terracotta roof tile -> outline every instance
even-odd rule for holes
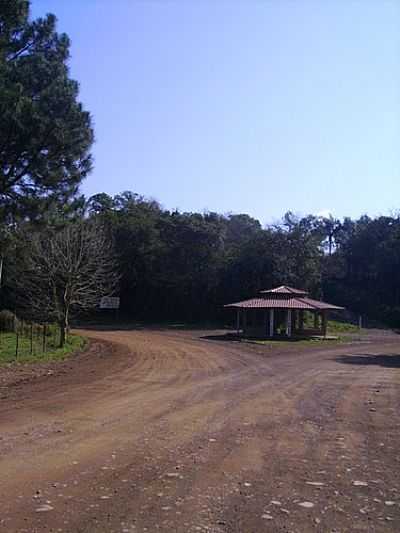
[[[259,293],[266,294],[285,294],[292,295],[290,294],[299,295],[306,295],[307,291],[302,290],[283,285],[272,289],[259,291],[261,292]]]
[[[318,310],[340,310],[344,308],[327,303],[304,297],[294,297],[286,299],[274,298],[254,298],[226,305],[223,307],[230,308],[276,309],[290,309],[309,310],[313,311]]]

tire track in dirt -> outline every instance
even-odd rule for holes
[[[399,369],[353,368],[336,360],[361,350],[357,344],[309,351],[294,348],[270,350],[254,346],[203,340],[200,333],[126,332],[89,332],[94,340],[118,343],[107,346],[116,357],[110,358],[109,365],[91,376],[62,376],[34,385],[30,394],[23,393],[14,419],[10,419],[11,405],[0,408],[2,427],[6,443],[0,463],[0,498],[3,503],[0,524],[7,531],[157,531],[189,531],[239,532],[331,530],[335,525],[342,531],[397,531],[399,527],[399,506],[393,465],[398,459],[399,426],[387,421],[399,401]],[[377,503],[363,486],[353,487],[353,475],[373,474],[380,448],[378,429],[389,426],[387,452],[378,465],[385,491]],[[375,420],[366,417],[363,408],[373,386],[387,384],[379,399],[381,407]],[[395,353],[399,342],[385,339],[386,345],[362,347],[364,352]],[[36,513],[39,504],[51,506],[52,510]],[[346,472],[358,462],[364,469]],[[339,459],[349,452],[350,464]],[[38,427],[42,437],[36,438]]]

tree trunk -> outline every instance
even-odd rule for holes
[[[68,314],[68,310],[66,310],[59,324],[60,332],[60,343],[59,347],[62,348],[65,344],[67,340],[68,331],[69,329]]]
[[[66,327],[63,320],[59,324],[60,334],[60,338],[59,347],[62,348],[64,347],[66,339]]]

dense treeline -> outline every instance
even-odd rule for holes
[[[223,216],[216,213],[189,213],[171,212],[164,210],[155,201],[148,201],[137,195],[128,192],[113,198],[101,193],[88,201],[88,215],[100,220],[108,229],[114,241],[120,267],[122,308],[127,314],[144,319],[183,319],[192,321],[220,317],[223,304],[255,293],[259,288],[282,282],[305,285],[315,292],[319,289],[320,264],[321,256],[314,233],[294,227],[287,228],[281,227],[263,229],[258,221],[247,215],[237,215]]]
[[[311,215],[300,218],[289,212],[283,218],[281,223],[263,228],[259,221],[245,214],[187,213],[165,210],[156,202],[130,192],[126,192],[113,198],[103,193],[77,204],[75,211],[59,209],[33,222],[20,222],[18,231],[9,240],[9,253],[4,263],[3,288],[3,306],[18,307],[13,286],[14,254],[29,249],[28,242],[36,232],[50,231],[57,232],[80,219],[103,228],[114,250],[115,266],[118,272],[122,314],[127,318],[151,321],[170,320],[197,321],[226,319],[227,314],[223,309],[223,304],[253,296],[261,289],[283,284],[308,289],[312,295],[346,307],[350,310],[392,325],[400,324],[400,216],[371,218],[364,216],[357,220],[315,217]]]
[[[280,224],[263,228],[258,221],[245,214],[230,215],[171,212],[161,208],[159,204],[127,191],[113,198],[105,194],[96,195],[87,202],[87,216],[95,218],[105,225],[114,243],[121,277],[120,286],[122,309],[127,315],[140,319],[154,320],[179,319],[194,321],[222,317],[222,304],[255,295],[258,290],[280,284],[286,284],[307,289],[314,295],[345,306],[353,311],[396,325],[400,319],[400,218],[395,216],[372,219],[366,216],[354,221],[348,218],[341,220],[311,216],[299,218],[288,212]]]

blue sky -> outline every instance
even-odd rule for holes
[[[81,83],[81,99],[93,115],[96,137],[94,149],[95,169],[81,189],[87,196],[103,191],[111,194],[131,190],[160,201],[165,208],[191,211],[246,212],[266,223],[277,219],[289,209],[302,214],[330,211],[337,216],[350,216],[386,214],[399,208],[400,186],[400,2],[379,0],[346,1],[342,0],[295,1],[217,0],[136,1],[132,0],[32,0],[32,14],[36,17],[52,11],[59,18],[58,30],[67,32],[72,41],[71,75]]]

